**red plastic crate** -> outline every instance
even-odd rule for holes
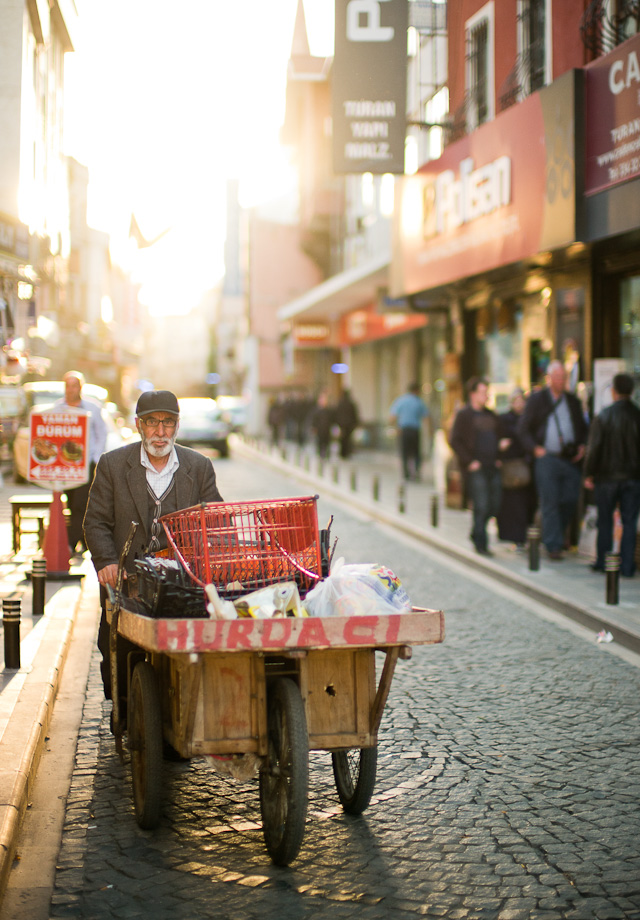
[[[213,582],[221,596],[234,597],[281,581],[295,581],[303,597],[321,576],[321,551],[317,512],[317,496],[246,502],[202,504],[161,517],[171,551],[180,561],[193,580],[202,586]]]

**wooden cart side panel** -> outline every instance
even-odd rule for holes
[[[201,667],[192,663],[184,656],[158,655],[153,661],[160,678],[163,719],[163,728],[166,738],[182,756],[190,756],[196,710],[197,700],[200,693]]]
[[[365,648],[440,643],[444,638],[444,614],[440,611],[417,608],[406,614],[383,614],[375,616],[286,618],[259,620],[248,618],[228,621],[208,619],[153,619],[122,608],[117,631],[147,650],[174,653],[193,653],[215,651],[242,654],[252,650],[280,652],[289,649]]]
[[[302,687],[306,708],[310,749],[326,749],[355,746],[367,746],[371,743],[371,714],[376,691],[375,678],[375,653],[373,649],[333,649],[310,652],[304,662],[305,681]]]
[[[260,656],[249,654],[239,655],[218,654],[201,656],[197,667],[200,672],[200,681],[197,695],[190,705],[194,708],[191,733],[191,754],[266,753],[266,711],[264,661]]]

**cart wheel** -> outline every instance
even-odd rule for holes
[[[355,815],[360,814],[366,809],[370,802],[375,786],[377,763],[377,747],[332,752],[332,760],[334,776],[339,798],[345,812]]]
[[[163,760],[161,710],[156,676],[152,667],[148,662],[142,661],[137,664],[133,672],[129,705],[129,746],[131,754],[131,761],[134,807],[137,822],[142,829],[151,829],[156,827],[160,818],[162,783],[162,764]]]
[[[306,718],[299,690],[294,681],[288,678],[280,678],[273,685],[268,696],[268,752],[264,768],[260,773],[260,799],[264,838],[269,854],[276,865],[286,866],[295,858],[299,851],[304,834],[307,808],[308,786],[308,738]]]

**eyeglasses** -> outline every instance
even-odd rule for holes
[[[141,420],[145,427],[151,430],[158,429],[162,425],[165,431],[173,431],[176,427],[177,423],[177,419],[173,418],[159,419],[153,417],[143,418]]]

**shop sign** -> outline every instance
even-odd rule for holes
[[[353,311],[341,318],[339,346],[347,346],[376,340],[424,327],[427,323],[427,319],[424,315],[407,313],[394,313],[380,314],[376,312],[375,307]]]
[[[89,477],[88,452],[88,413],[84,410],[63,409],[65,410],[43,412],[32,409],[30,416],[30,434],[28,480],[53,489],[53,491],[62,491],[86,483]]]
[[[403,174],[406,125],[406,92],[408,0],[335,0],[335,50],[332,68],[333,150],[334,171],[339,174],[386,173]]]
[[[398,205],[394,213],[393,252],[390,276],[391,296],[410,295],[524,259],[545,249],[558,248],[576,240],[574,100],[575,73],[570,72],[445,149],[440,159],[427,163],[416,175],[404,177],[399,184]]]
[[[296,324],[293,329],[293,337],[297,345],[312,344],[316,345],[327,344],[329,343],[330,330],[328,324],[318,323],[310,323],[306,324]]]
[[[598,59],[586,67],[586,165],[585,190],[587,194],[603,190],[640,175],[640,35],[635,35],[610,53]]]

